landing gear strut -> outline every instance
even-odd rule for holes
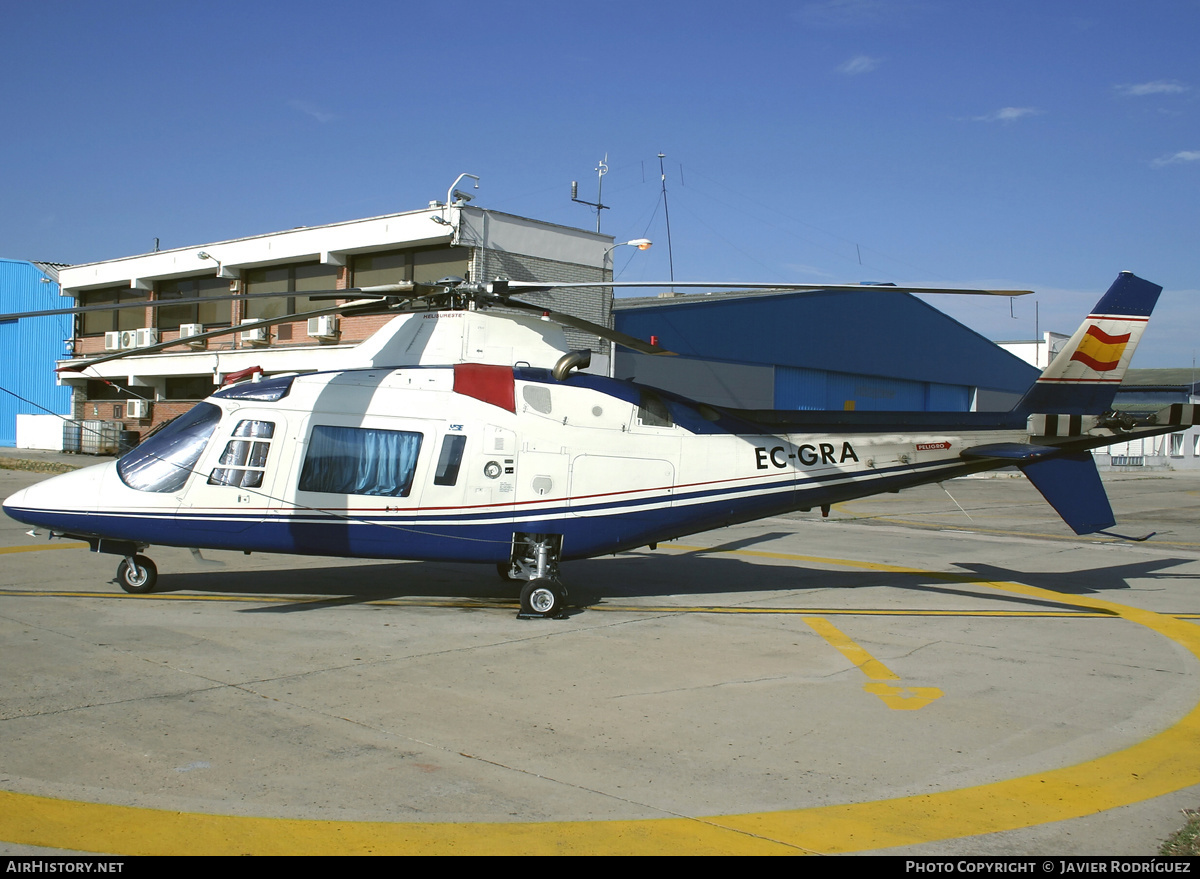
[[[521,590],[519,619],[563,618],[568,593],[558,578],[558,561],[561,555],[562,535],[515,533],[510,563],[497,566],[502,578],[513,581],[527,581]]]

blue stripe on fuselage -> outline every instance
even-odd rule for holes
[[[795,478],[767,484],[703,487],[664,496],[565,504],[560,501],[549,507],[456,511],[429,515],[419,511],[357,514],[304,509],[236,512],[110,513],[5,508],[5,512],[19,521],[75,535],[125,540],[146,544],[346,557],[494,562],[508,559],[514,531],[562,533],[564,560],[617,552],[709,529],[926,482],[931,468],[945,468],[947,478],[980,468],[950,459],[854,474],[837,471],[816,475],[798,474]]]

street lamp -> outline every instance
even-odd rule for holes
[[[623,242],[617,243],[607,248],[604,253],[604,258],[607,258],[610,253],[616,248],[622,246],[634,246],[638,249],[643,251],[649,249],[652,245],[652,241],[645,238],[641,238]]]
[[[199,259],[206,260],[211,260],[217,263],[217,276],[221,277],[222,267],[221,261],[204,251],[199,251],[196,255]]]

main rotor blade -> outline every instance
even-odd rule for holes
[[[982,295],[1012,297],[1033,294],[1032,290],[1001,290],[918,286],[864,283],[858,284],[815,284],[759,283],[685,282],[587,282],[553,283],[506,281],[505,285],[510,293],[543,292],[558,289],[605,287],[629,289],[636,288],[704,288],[711,291],[728,290],[768,290],[806,292],[841,291],[858,292],[881,289],[912,293],[931,294]]]
[[[589,333],[641,353],[657,355],[676,355],[672,351],[579,317],[548,309],[542,306],[509,298],[505,300],[505,306],[539,313],[558,323]]]
[[[357,312],[378,308],[378,300],[370,299],[356,301],[313,311],[287,315],[280,317],[246,322],[235,326],[226,327],[187,337],[138,348],[125,349],[119,352],[89,359],[57,368],[56,372],[81,372],[95,365],[109,361],[156,353],[165,349],[262,327],[267,327],[297,321],[328,314],[344,314],[348,311]]]
[[[335,290],[326,290],[232,294],[208,297],[194,297],[174,299],[139,300],[121,303],[112,303],[5,314],[0,314],[0,321],[52,315],[69,315],[147,307],[157,308],[226,301],[292,297],[343,299],[355,298],[357,294],[376,295],[380,298],[414,292],[415,285],[411,282]]]

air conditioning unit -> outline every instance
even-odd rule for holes
[[[252,327],[241,331],[240,336],[242,342],[254,345],[267,345],[270,341],[270,331],[269,327],[263,326],[253,326],[260,322],[254,321],[243,321],[241,325]]]
[[[137,330],[123,330],[118,332],[120,333],[120,350],[122,350],[136,347]]]
[[[204,326],[201,324],[181,324],[179,330],[179,337],[181,340],[200,335],[204,332]],[[207,339],[201,339],[192,341],[187,344],[195,348],[201,348],[206,347]]]
[[[147,400],[135,399],[127,402],[126,407],[126,418],[135,419],[143,420],[151,417],[151,401]]]
[[[307,319],[307,336],[319,339],[336,339],[339,335],[337,315],[322,315]]]
[[[105,333],[105,351],[117,351],[122,350],[122,339],[123,333],[120,331],[110,331]]]
[[[135,331],[134,347],[140,348],[147,347],[158,344],[159,339],[158,334],[158,330],[154,328],[140,328]]]

